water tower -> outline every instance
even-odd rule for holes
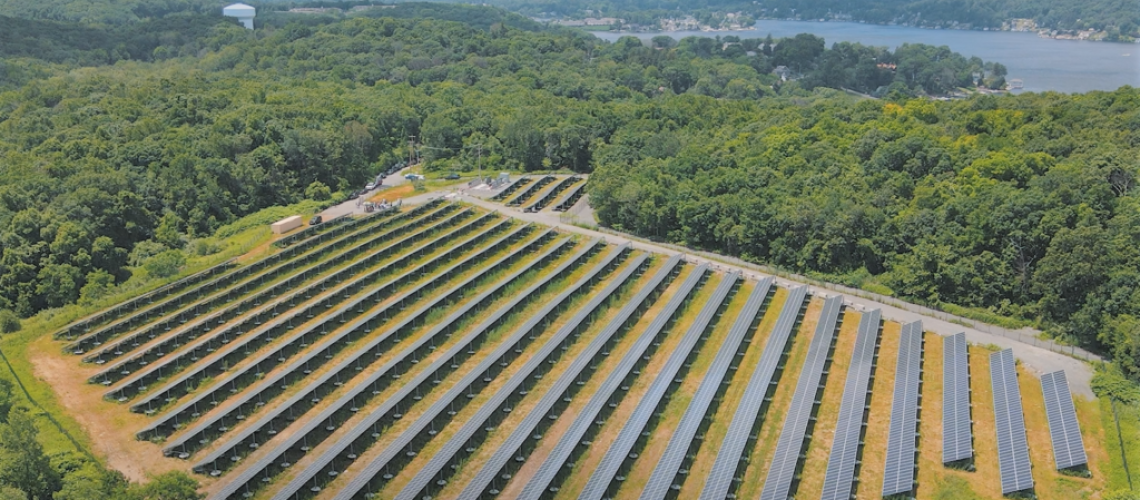
[[[237,3],[224,7],[223,14],[226,17],[233,17],[238,19],[240,23],[248,29],[254,29],[253,21],[255,14],[255,7],[241,3]]]

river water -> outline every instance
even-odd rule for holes
[[[844,22],[824,22],[760,20],[753,30],[705,32],[699,31],[685,31],[662,33],[629,33],[595,32],[597,37],[611,41],[630,34],[646,40],[664,34],[678,39],[691,36],[721,36],[734,35],[743,38],[762,38],[770,34],[775,38],[791,37],[800,33],[811,33],[825,39],[828,45],[838,42],[856,42],[866,45],[894,48],[904,43],[921,43],[949,48],[968,57],[974,56],[1004,64],[1008,69],[1007,79],[1022,79],[1025,91],[1085,92],[1095,90],[1114,90],[1125,85],[1140,87],[1140,44],[1132,44],[1048,39],[1026,32],[955,30],[941,30]]]

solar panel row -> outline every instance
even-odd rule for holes
[[[818,403],[824,369],[830,356],[831,348],[836,335],[843,304],[843,296],[832,296],[825,301],[817,327],[811,341],[806,359],[799,375],[791,406],[784,421],[773,458],[760,496],[761,500],[787,500],[793,495],[793,484],[807,440],[806,433],[815,407]]]
[[[541,399],[490,458],[480,468],[474,479],[465,486],[458,498],[465,500],[474,500],[485,497],[493,498],[499,491],[490,485],[498,480],[508,481],[529,455],[530,448],[526,441],[536,441],[542,438],[542,430],[557,418],[576,394],[575,386],[580,387],[585,385],[602,360],[610,354],[611,345],[617,342],[619,333],[637,320],[644,309],[651,306],[657,293],[663,290],[671,281],[670,277],[680,271],[681,257],[679,253],[671,258],[647,284],[622,309],[593,339]],[[488,489],[495,489],[493,494]]]
[[[437,399],[409,426],[402,431],[337,492],[334,498],[341,499],[367,496],[394,477],[445,426],[484,389],[524,354],[526,348],[543,334],[569,305],[571,298],[579,293],[595,293],[587,307],[594,307],[618,289],[614,284],[625,282],[642,267],[644,255],[640,255],[617,274],[611,284],[600,290],[592,286],[604,279],[603,271],[619,265],[630,250],[629,243],[610,251],[601,267],[595,266],[596,273],[582,277],[555,297],[499,343],[473,367],[467,368],[464,376]],[[438,385],[433,381],[440,380],[433,372],[421,372],[413,392],[408,393],[391,405],[386,401],[353,427],[351,442],[343,437],[334,443],[311,464],[274,495],[274,499],[306,499],[321,491],[327,483],[352,466],[358,457],[356,450],[368,450],[379,440],[377,424],[384,425],[403,418],[402,411],[416,405],[425,391],[421,386],[431,389]],[[527,360],[527,367],[534,361],[543,362],[547,355],[541,354]],[[576,316],[569,321],[581,321],[580,316]],[[540,352],[547,352],[548,342]]]
[[[835,433],[823,484],[822,500],[848,500],[852,499],[856,468],[859,462],[859,452],[862,442],[865,414],[871,395],[869,389],[872,376],[876,363],[878,341],[881,329],[881,312],[877,309],[862,314],[851,362],[848,370]]]
[[[754,441],[764,403],[768,401],[774,386],[773,379],[786,350],[793,328],[798,323],[808,289],[802,286],[790,290],[775,326],[766,343],[760,359],[753,372],[718,453],[712,469],[701,493],[702,500],[719,500],[731,497],[736,485],[748,465],[745,453],[750,441]]]
[[[917,457],[918,419],[921,386],[923,346],[923,332],[921,322],[911,322],[903,325],[901,330],[894,385],[894,392],[882,491],[883,497],[912,492],[915,481],[915,461]]]
[[[619,387],[627,391],[633,380],[641,374],[639,367],[651,360],[651,347],[657,347],[668,332],[667,327],[682,310],[682,306],[692,295],[694,291],[707,275],[709,264],[701,264],[689,276],[661,312],[646,329],[594,394],[559,440],[537,472],[526,484],[520,496],[521,499],[532,500],[553,497],[560,489],[557,481],[568,470],[573,468],[572,457],[591,443],[585,439],[589,432],[603,425],[605,412],[613,410],[623,398],[624,392],[618,392]],[[489,492],[493,497],[499,491]]]
[[[972,438],[971,399],[968,358],[968,348],[964,332],[943,338],[943,463],[947,464],[971,459],[973,455]]]
[[[434,497],[448,482],[464,460],[474,454],[480,444],[527,395],[576,340],[581,333],[586,321],[597,313],[613,293],[627,282],[632,283],[637,278],[632,275],[646,265],[647,256],[641,255],[631,261],[621,275],[602,290],[594,294],[590,302],[577,310],[572,318],[560,329],[478,409],[445,444],[433,454],[427,464],[419,468],[413,478],[396,496],[396,500],[415,500],[422,497]],[[562,399],[562,393],[595,361],[594,357],[649,296],[664,282],[680,259],[678,255],[669,261],[669,266],[660,270],[645,284],[601,333],[596,335],[584,351],[571,361],[571,365],[547,392],[538,406],[531,413],[540,421],[553,405]],[[337,495],[342,498],[351,498],[351,492],[343,491]],[[503,463],[513,455],[512,451],[501,458]],[[527,431],[518,442],[525,441],[531,434]],[[621,276],[629,276],[628,281],[620,280]]]
[[[1087,459],[1072,397],[1064,370],[1045,374],[1041,378],[1042,387],[1054,454],[1056,467],[1059,470],[1083,466],[1087,464]]]
[[[250,390],[242,392],[226,409],[209,416],[168,442],[164,452],[167,456],[188,454],[200,447],[199,443],[223,432],[217,426],[232,426],[265,402],[284,392],[286,388],[308,378],[310,374],[332,359],[331,355],[361,334],[369,333],[383,324],[371,314],[347,325],[341,333],[324,340],[290,362],[287,368],[260,379]],[[483,277],[509,264],[525,252],[531,251],[543,242],[549,233],[544,232],[526,244],[484,267],[449,290],[436,295],[410,315],[365,344],[357,347],[354,354],[311,382],[306,381],[306,389],[298,392],[299,400],[306,401],[324,396],[378,359],[378,354],[389,351],[416,325],[440,304],[453,299]],[[162,432],[171,432],[179,418],[191,420],[192,413],[208,407],[212,402],[227,397],[228,379],[222,379],[219,384],[198,394],[191,400],[164,416],[153,426],[139,433],[140,438],[160,433],[155,426],[161,425]],[[256,359],[244,368],[233,373],[233,378],[245,373],[270,373],[269,368],[251,372],[260,362]],[[567,243],[561,240],[541,255],[536,262],[545,262]],[[493,294],[503,283],[488,289]],[[264,355],[284,356],[271,351]],[[242,440],[238,439],[234,444],[240,444]],[[430,337],[419,340],[426,342]]]
[[[1031,489],[1034,484],[1032,477],[1023,412],[1013,353],[1010,348],[990,355],[991,378],[993,391],[999,464],[1001,478],[1002,492],[1006,495],[1020,491]]]
[[[739,272],[734,272],[724,277],[711,298],[704,306],[649,388],[588,480],[578,500],[599,500],[605,497],[614,482],[621,483],[625,478],[618,477],[618,473],[627,460],[635,459],[637,454],[631,452],[668,391],[676,385],[676,377],[693,352],[699,341],[706,333],[716,315],[740,279]]]
[[[532,296],[543,292],[557,280],[568,275],[581,265],[602,246],[598,240],[591,240],[566,260],[493,312],[489,317],[467,332],[462,339],[451,347],[411,380],[403,384],[398,392],[387,399],[365,418],[377,427],[356,425],[348,435],[340,451],[350,446],[352,439],[359,439],[366,432],[378,434],[386,425],[381,420],[392,415],[401,403],[418,393],[418,386],[445,377],[458,367],[460,363],[474,355],[476,346],[485,341],[488,331],[500,323],[506,315],[513,313]],[[380,388],[388,385],[381,379],[389,377],[391,371],[401,364],[408,351],[407,349],[364,381],[353,386],[353,390],[343,396],[315,417],[297,422],[302,427],[281,439],[266,453],[264,447],[255,462],[244,467],[210,498],[216,500],[237,498],[261,488],[254,480],[268,481],[290,466],[296,459],[306,454],[321,440],[309,437],[346,405],[356,406],[358,401],[368,401]],[[599,272],[610,262],[608,258],[589,270],[589,276]],[[213,468],[215,462],[208,459],[195,466],[195,470]],[[259,422],[272,426],[273,420],[261,419]],[[285,414],[287,422],[292,414]]]
[[[733,362],[739,358],[745,338],[751,333],[774,280],[770,277],[764,279],[757,284],[717,352],[716,356],[706,372],[672,436],[662,457],[658,462],[640,498],[644,500],[663,499],[671,489],[679,490],[687,474],[682,470],[686,457],[691,451],[691,447],[714,398],[720,390]]]

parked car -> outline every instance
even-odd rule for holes
[[[375,204],[371,202],[367,202],[363,204],[365,212],[370,213],[374,212],[376,208]]]
[[[452,172],[445,177],[446,180],[456,180],[460,179],[460,177],[458,173]]]
[[[370,191],[376,188],[376,183],[374,182],[369,182],[365,187],[365,191]]]
[[[322,223],[323,219],[321,215],[315,215],[310,219],[309,224],[311,226],[318,225]]]

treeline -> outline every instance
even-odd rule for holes
[[[645,25],[654,24],[657,20],[691,14],[699,19],[712,19],[716,13],[739,12],[762,18],[817,20],[850,20],[884,24],[893,23],[929,27],[1000,28],[1004,22],[1014,18],[1027,18],[1035,20],[1039,26],[1052,29],[1075,30],[1094,28],[1118,36],[1140,37],[1140,9],[1133,0],[1093,0],[1085,2],[1074,0],[762,0],[755,1],[727,0],[489,0],[490,4],[510,9],[530,16],[580,18],[591,12],[592,17],[617,17]]]
[[[770,72],[776,63],[804,70],[804,85],[843,85],[870,92],[889,82],[896,95],[926,90],[924,81],[901,81],[888,70],[866,67],[866,56],[889,57],[890,53],[848,45],[829,51],[814,37],[783,41],[722,41],[693,37],[668,48],[649,47],[632,37],[611,44],[572,30],[522,31],[497,22],[485,29],[447,21],[356,18],[311,26],[294,24],[251,31],[225,22],[203,28],[208,35],[189,42],[204,54],[147,63],[124,59],[116,65],[55,76],[0,95],[0,307],[25,316],[78,301],[93,303],[131,275],[169,276],[184,261],[179,252],[206,252],[210,249],[187,245],[239,217],[268,206],[292,203],[316,193],[351,189],[406,155],[407,136],[418,136],[431,169],[463,169],[474,163],[472,145],[481,144],[486,164],[521,170],[556,168],[590,171],[595,151],[628,123],[640,121],[637,105],[688,93],[722,99],[751,100],[802,90],[799,81],[784,82]],[[811,76],[851,65],[850,78],[830,82]],[[982,64],[946,52],[938,63]],[[835,64],[824,64],[835,51],[843,52]]]
[[[160,475],[145,485],[131,484],[119,472],[106,470],[90,458],[71,452],[48,455],[39,441],[35,418],[31,411],[16,403],[11,382],[0,378],[0,500],[198,500],[204,496],[197,493],[197,481],[183,473],[171,473]]]
[[[931,304],[955,304],[1029,320],[1061,338],[1112,356],[1132,375],[1140,375],[1140,197],[1135,187],[1140,171],[1140,90],[1126,87],[1114,92],[981,97],[959,102],[908,101],[901,103],[813,98],[756,101],[741,105],[689,98],[657,103],[644,113],[663,117],[635,133],[620,130],[593,154],[597,166],[589,186],[591,202],[604,225],[658,239],[732,255]]]

